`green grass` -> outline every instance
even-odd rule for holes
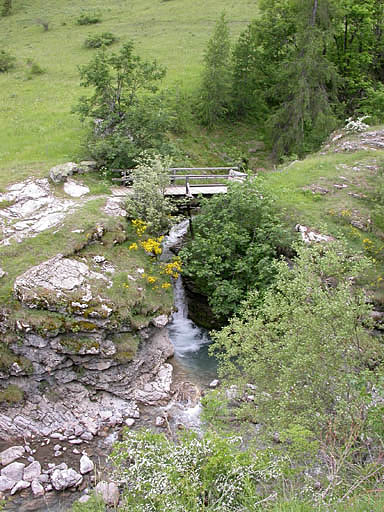
[[[16,181],[25,176],[25,166],[39,175],[45,174],[50,166],[76,158],[81,152],[81,142],[84,135],[84,129],[77,118],[69,112],[84,90],[79,87],[78,66],[88,62],[93,51],[83,48],[85,37],[109,30],[118,37],[121,44],[132,38],[137,51],[143,58],[156,59],[169,70],[163,86],[180,83],[184,91],[193,91],[198,83],[202,64],[202,55],[215,23],[223,9],[227,12],[233,38],[237,35],[257,13],[257,2],[252,0],[173,0],[165,2],[161,0],[111,0],[107,3],[100,0],[45,2],[41,0],[15,0],[13,14],[5,18],[0,18],[0,48],[4,48],[17,58],[15,70],[0,74],[0,173],[7,176],[8,181]],[[95,25],[80,26],[75,21],[84,12],[100,12],[103,22]],[[30,58],[47,72],[31,77],[27,63]],[[48,22],[50,30],[46,31],[35,21],[39,18]],[[4,176],[0,180],[0,188],[5,180]]]

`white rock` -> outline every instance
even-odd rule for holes
[[[110,483],[104,481],[100,481],[95,488],[95,493],[101,495],[105,504],[107,505],[116,507],[118,504],[120,496],[119,495],[119,490],[116,484],[112,482]]]
[[[4,476],[0,476],[0,492],[8,491],[12,489],[15,485],[16,483],[15,481]]]
[[[152,320],[152,324],[157,328],[164,328],[169,322],[169,317],[166,315],[164,314],[157,317]]]
[[[56,451],[62,450],[61,449],[61,445],[57,444],[52,448]]]
[[[85,495],[81,496],[78,500],[79,503],[87,503],[91,498],[92,497],[88,495]]]
[[[219,380],[217,379],[215,379],[211,381],[209,385],[209,387],[213,389],[217,387],[218,387],[219,383]]]
[[[164,426],[166,421],[164,417],[160,416],[158,416],[157,418],[156,416],[155,425],[159,427],[160,427]]]
[[[94,464],[92,460],[86,455],[83,455],[80,460],[80,473],[83,475],[88,473],[94,470]]]
[[[50,169],[49,176],[51,180],[55,183],[59,183],[67,180],[70,175],[74,174],[77,170],[77,164],[73,162],[68,162],[63,164],[58,165]]]
[[[125,420],[125,423],[128,427],[132,427],[135,423],[135,419],[131,418],[129,418]]]
[[[29,482],[21,480],[20,481],[16,483],[16,485],[12,488],[11,493],[11,495],[13,495],[18,492],[29,487],[31,485],[30,482]]]
[[[0,277],[1,279],[4,275],[5,277],[6,272],[0,267]]]
[[[83,481],[83,477],[73,469],[71,468],[66,470],[55,469],[51,476],[51,481],[54,488],[59,491],[72,487],[77,487]]]
[[[28,482],[32,482],[34,480],[38,479],[41,474],[41,466],[39,462],[38,461],[34,461],[28,466],[24,469],[23,480]]]
[[[86,186],[78,183],[72,180],[69,180],[64,183],[64,192],[70,196],[75,198],[80,197],[89,193],[90,189]]]
[[[25,466],[25,464],[17,462],[13,462],[1,470],[1,476],[4,476],[16,482],[20,481],[18,480],[23,480],[23,474]]]
[[[7,449],[0,453],[0,456],[1,464],[4,465],[10,464],[25,454],[25,448],[22,446],[14,446]]]
[[[44,488],[41,483],[37,480],[33,480],[31,484],[31,489],[34,496],[43,496],[44,494]]]
[[[94,436],[89,432],[83,432],[85,433],[81,434],[80,438],[83,440],[90,441],[92,440]]]

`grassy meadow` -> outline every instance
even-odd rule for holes
[[[147,0],[112,0],[108,2],[86,0],[81,2],[70,0],[51,1],[33,0],[14,0],[13,14],[8,17],[0,17],[0,46],[16,57],[16,67],[8,73],[0,73],[0,187],[11,181],[33,174],[44,174],[51,165],[77,158],[81,152],[81,142],[84,130],[77,117],[69,112],[84,91],[79,84],[78,66],[87,63],[96,50],[84,48],[83,44],[88,35],[111,32],[119,38],[114,48],[129,40],[133,40],[138,54],[147,59],[155,59],[167,68],[168,72],[163,85],[169,87],[179,84],[187,92],[194,90],[198,84],[204,50],[216,21],[223,10],[228,14],[232,37],[237,36],[255,16],[257,11],[257,0]],[[83,13],[97,13],[103,21],[93,25],[77,25],[77,19]],[[29,60],[38,64],[45,73],[31,74]],[[200,133],[184,142],[193,145],[203,143]],[[48,23],[47,32],[38,20]]]

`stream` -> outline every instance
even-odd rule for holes
[[[133,428],[153,428],[154,420],[157,416],[167,416],[170,429],[174,432],[182,425],[191,429],[200,430],[201,393],[217,375],[217,365],[216,360],[208,355],[208,350],[210,339],[207,331],[199,327],[188,318],[188,306],[186,294],[181,277],[174,282],[174,301],[175,311],[168,326],[169,337],[175,348],[175,354],[169,362],[173,365],[173,388],[176,392],[173,399],[165,406],[160,407],[148,406],[142,409],[140,418]],[[38,512],[64,512],[70,510],[73,502],[78,499],[83,492],[70,490],[58,493],[51,492],[40,498],[33,498],[29,491],[17,494],[7,504],[4,510],[23,512],[33,511]],[[114,442],[118,439],[120,428],[111,430],[104,438],[97,437],[87,447],[87,452],[99,469],[96,480],[102,479],[103,471],[107,473],[109,468],[105,468],[106,458]],[[189,223],[187,219],[172,228],[169,234],[164,238],[162,260],[168,262],[174,255],[171,249],[180,244],[188,229]],[[37,452],[35,456],[45,467],[51,457],[51,453],[37,441],[35,445]],[[69,449],[63,459],[71,468],[71,453]],[[57,463],[63,462],[59,459]]]

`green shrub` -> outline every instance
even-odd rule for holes
[[[4,50],[0,50],[0,72],[6,72],[13,68],[15,64],[16,59],[6,51]]]
[[[22,389],[21,390],[18,386],[10,384],[12,385],[7,386],[5,389],[0,391],[0,402],[4,402],[3,401],[7,402],[11,404],[16,403],[18,403],[22,401],[24,397],[24,393]]]
[[[104,33],[96,35],[89,35],[85,41],[83,45],[87,48],[99,48],[103,46],[110,46],[119,39],[110,32],[104,32]]]
[[[28,59],[27,62],[28,69],[28,73],[30,76],[44,74],[45,72],[45,70],[37,63],[33,60],[32,59]]]
[[[76,23],[79,25],[90,25],[100,23],[102,20],[101,15],[97,13],[83,13],[77,18]]]

